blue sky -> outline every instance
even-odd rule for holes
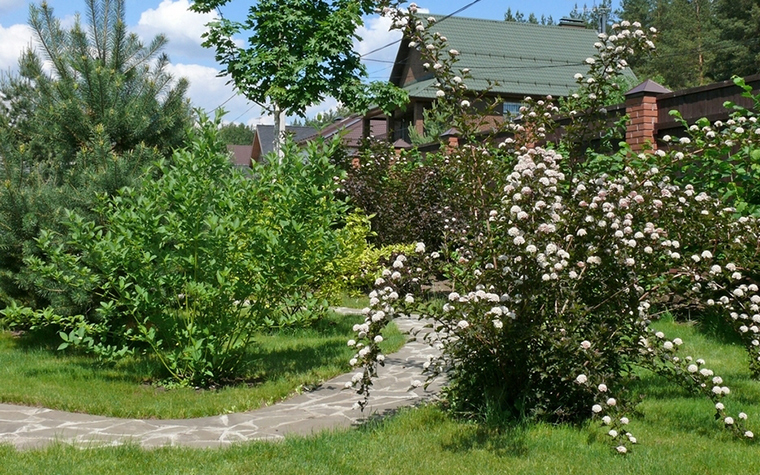
[[[216,77],[220,67],[215,63],[212,51],[200,47],[204,24],[211,18],[187,11],[190,0],[126,0],[126,19],[130,29],[146,41],[161,32],[170,39],[166,51],[171,59],[170,71],[175,75],[187,77],[191,84],[189,94],[193,104],[207,110],[212,110],[226,101],[225,107],[228,111],[227,120],[251,124],[271,122],[271,118],[255,104],[251,104],[243,96],[236,96],[225,78]],[[20,51],[31,42],[31,35],[26,25],[29,5],[34,2],[22,0],[0,0],[0,71],[14,71]],[[480,0],[459,14],[463,16],[501,20],[508,8],[538,15],[552,15],[556,20],[570,12],[577,2],[582,9],[584,1],[548,0],[541,2],[529,2],[513,0]],[[398,38],[398,34],[387,32],[389,22],[376,16],[365,18],[365,25],[358,33],[364,40],[355,46],[360,53],[371,51]],[[81,0],[46,0],[66,26],[73,23],[75,12],[85,12],[85,2]],[[449,14],[471,3],[474,0],[419,0],[419,7],[437,14]],[[243,19],[251,1],[233,0],[222,10],[226,17]],[[367,66],[372,80],[387,79],[391,69],[387,64],[368,61]],[[367,57],[386,61],[395,59],[396,47],[392,46]],[[328,100],[309,109],[309,116],[336,106],[335,101]],[[590,8],[595,4],[592,0],[584,3]],[[620,1],[614,0],[612,8],[617,8]]]

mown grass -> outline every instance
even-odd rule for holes
[[[341,294],[340,299],[339,305],[343,307],[354,308],[359,309],[369,307],[369,297],[365,294],[357,294],[345,292]]]
[[[580,474],[584,475],[679,474],[718,474],[747,475],[760,473],[760,447],[734,438],[714,420],[712,404],[655,375],[643,372],[634,390],[646,395],[629,427],[640,442],[627,456],[619,456],[612,450],[603,429],[591,423],[581,426],[527,424],[496,428],[455,420],[434,406],[404,410],[395,416],[372,422],[358,429],[325,432],[311,437],[290,437],[279,443],[247,443],[224,449],[207,450],[168,448],[147,451],[134,446],[82,449],[59,444],[40,451],[17,451],[10,447],[0,447],[0,468],[7,474],[210,474],[409,474]],[[746,355],[741,347],[725,342],[718,342],[690,325],[665,321],[654,324],[670,338],[681,337],[685,342],[680,354],[706,358],[708,366],[723,376],[732,391],[725,401],[729,409],[749,413],[749,429],[760,434],[760,383],[751,380],[746,365]]]
[[[55,349],[59,342],[52,338],[17,338],[6,332],[0,334],[0,401],[108,416],[164,419],[197,417],[250,410],[273,403],[297,392],[350,370],[348,362],[354,352],[345,343],[353,335],[352,326],[363,320],[361,316],[344,316],[331,313],[311,328],[290,329],[258,335],[247,359],[247,371],[240,383],[212,390],[196,390],[192,388],[165,389],[148,383],[150,375],[156,373],[154,363],[129,359],[111,368],[100,365],[91,357],[63,353]],[[396,351],[406,339],[395,326],[387,331],[384,352]]]

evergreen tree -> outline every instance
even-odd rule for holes
[[[642,77],[656,77],[673,90],[709,83],[717,79],[711,72],[710,66],[714,64],[720,54],[717,47],[718,29],[716,23],[716,14],[713,0],[622,0],[619,14],[620,18],[632,21],[640,21],[645,28],[654,27],[658,30],[657,52],[651,57],[638,58],[632,65],[636,73]]]
[[[585,3],[581,9],[576,2],[572,11],[568,15],[570,18],[583,20],[589,29],[593,29],[600,30],[601,24],[604,20],[605,25],[604,26],[605,31],[608,29],[612,22],[612,17],[611,0],[601,0],[600,4],[589,8]]]
[[[716,0],[715,4],[716,12],[716,26],[718,37],[715,46],[715,54],[710,62],[709,68],[712,76],[718,79],[726,79],[734,75],[745,76],[760,73],[760,0]]]
[[[0,305],[12,298],[33,305],[39,301],[34,292],[35,278],[26,272],[22,257],[36,253],[35,239],[41,229],[61,230],[66,208],[88,213],[94,207],[98,193],[112,193],[133,181],[147,162],[169,155],[171,149],[181,145],[193,117],[186,96],[187,80],[176,81],[164,70],[169,60],[161,51],[167,40],[161,35],[146,45],[125,29],[123,0],[86,0],[88,25],[82,25],[78,16],[72,29],[64,30],[48,4],[31,5],[29,22],[35,36],[35,48],[24,51],[19,63],[19,73],[5,78],[0,83],[0,157],[0,177],[3,181],[0,196]],[[53,72],[47,74],[42,63],[47,63]]]
[[[253,143],[254,131],[250,126],[243,124],[235,123],[231,123],[220,126],[220,139],[227,145],[250,145]]]

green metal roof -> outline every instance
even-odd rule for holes
[[[593,45],[598,40],[596,30],[567,26],[551,26],[460,17],[449,17],[444,20],[442,16],[433,15],[438,21],[431,28],[431,32],[438,32],[447,38],[449,47],[460,52],[457,69],[470,68],[473,78],[465,82],[471,90],[481,91],[486,88],[487,80],[498,82],[492,92],[504,95],[566,96],[578,87],[573,76],[579,72],[584,73],[589,69],[583,62],[597,51]],[[436,90],[433,85],[436,81],[430,76],[405,86],[411,97],[434,98]],[[390,81],[398,85],[405,70],[405,61],[409,54],[408,39],[401,44]]]

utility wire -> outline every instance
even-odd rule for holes
[[[441,18],[441,19],[436,22],[440,23],[451,17],[468,9],[483,0],[473,0],[473,1],[457,10]],[[363,54],[359,56],[361,58],[380,51],[389,47],[398,44],[403,40],[399,39],[377,48],[373,50]]]

